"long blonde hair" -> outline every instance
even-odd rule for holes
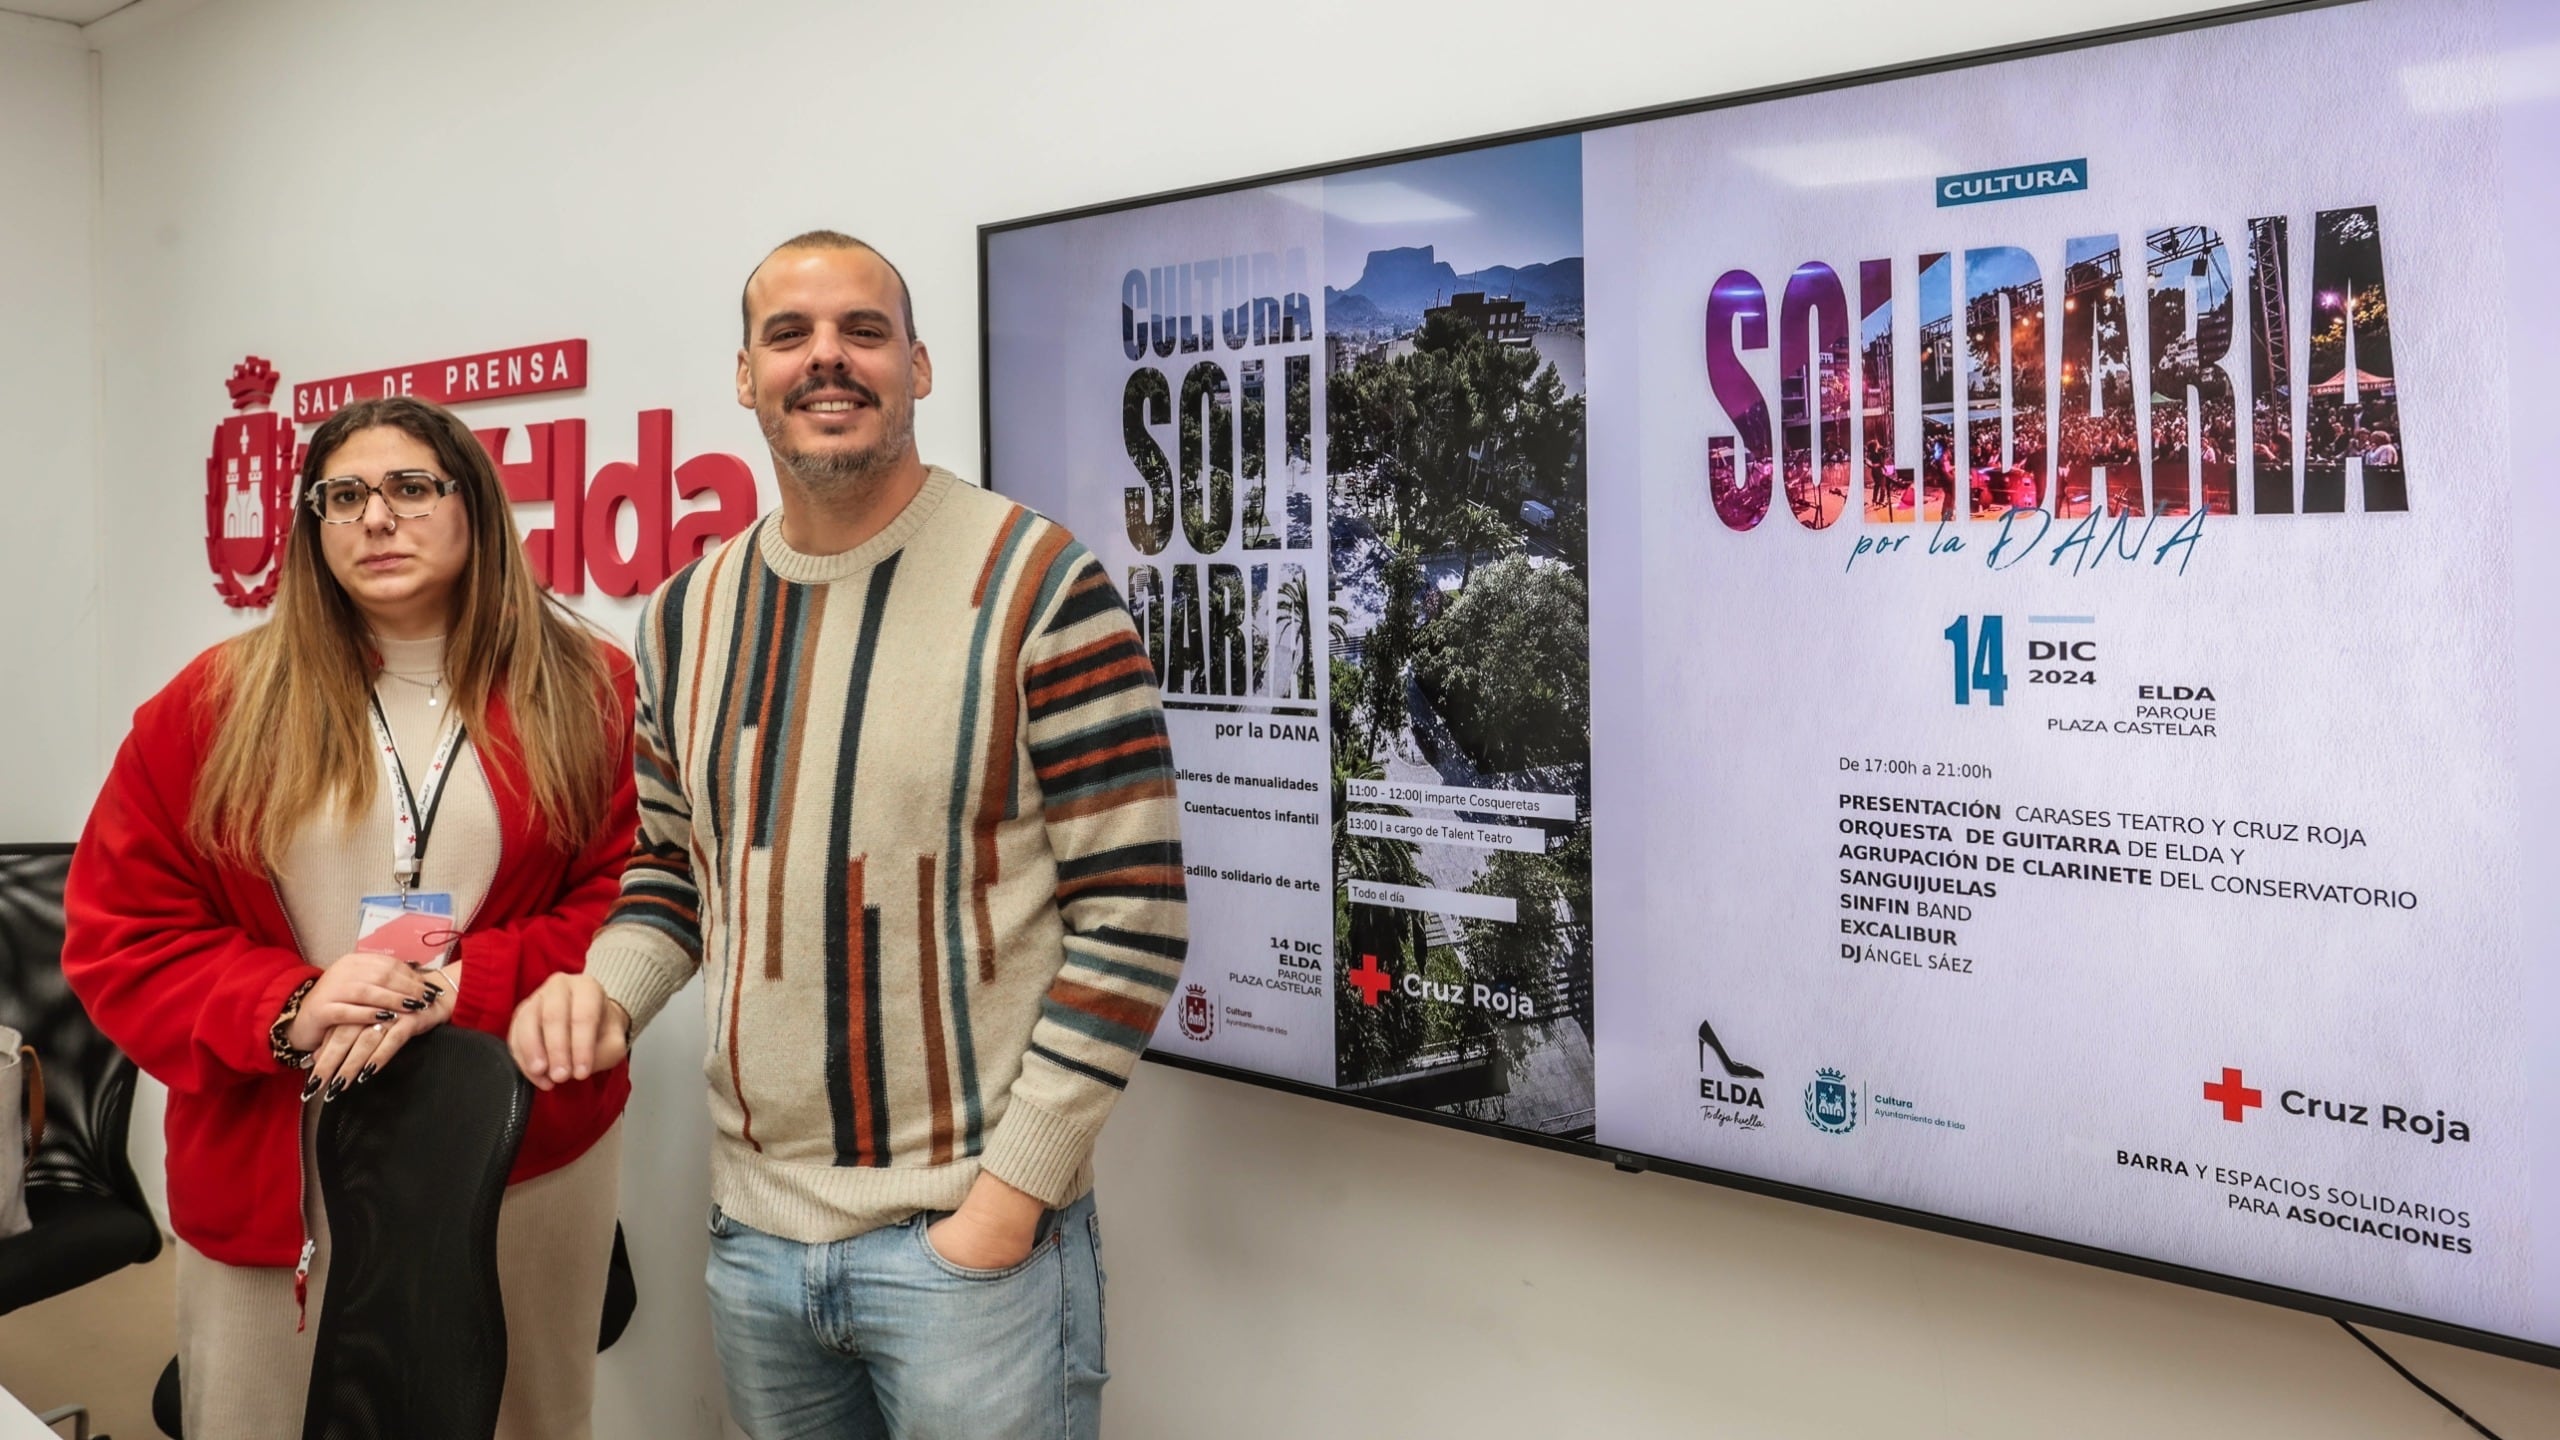
[[[495,463],[460,419],[441,407],[406,396],[351,403],[318,427],[303,458],[274,611],[269,621],[223,646],[208,697],[220,719],[189,815],[188,839],[229,864],[271,868],[281,860],[298,827],[333,798],[345,817],[358,817],[372,805],[378,780],[367,719],[376,666],[364,618],[320,555],[319,519],[303,500],[336,450],[363,429],[390,427],[425,443],[461,491],[441,503],[464,503],[473,543],[460,580],[444,659],[457,710],[484,754],[494,742],[486,720],[492,698],[502,694],[534,808],[549,842],[573,849],[603,825],[619,756],[616,706],[598,641],[538,586],[529,569]]]

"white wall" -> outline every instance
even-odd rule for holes
[[[2198,0],[1809,0],[1748,10],[1657,0],[1397,6],[1329,0],[1271,9],[1153,5],[780,3],[218,0],[105,41],[99,338],[103,364],[100,736],[112,743],[130,706],[234,624],[205,585],[196,479],[230,365],[254,350],[297,379],[573,334],[593,340],[592,385],[583,396],[476,408],[475,419],[588,417],[594,460],[628,456],[636,409],[675,405],[679,448],[760,455],[751,421],[727,403],[736,283],[772,239],[820,223],[863,233],[902,263],[941,384],[919,417],[927,455],[973,470],[977,454],[974,225],[991,219],[2194,9]],[[2459,1432],[2323,1320],[1364,1115],[1149,1066],[1106,1138],[1102,1164],[1111,1267],[1114,1435],[2408,1436]],[[606,1361],[603,1435],[713,1436],[718,1403],[698,1288],[703,1193],[698,1021],[681,1004],[644,1047],[624,1192],[645,1296],[639,1330]],[[2399,1346],[2512,1439],[2560,1434],[2560,1374],[2403,1340]]]
[[[0,13],[0,497],[0,669],[13,692],[0,721],[0,843],[75,839],[104,767],[100,750],[95,330],[91,291],[96,161],[90,54],[76,27]]]
[[[78,26],[0,12],[0,467],[0,491],[8,505],[0,524],[0,674],[11,679],[13,695],[0,714],[0,843],[76,840],[123,727],[124,709],[101,706],[100,560],[110,540],[99,507],[99,358],[94,290],[99,193],[96,57]],[[138,1082],[131,1120],[137,1174],[165,1229],[162,1123],[166,1089],[146,1075]],[[201,470],[195,491],[174,493],[166,503],[200,513]]]

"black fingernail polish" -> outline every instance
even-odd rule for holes
[[[324,1103],[339,1097],[346,1090],[348,1081],[342,1079],[331,1080],[327,1088]]]
[[[393,1021],[396,1017],[390,1010],[377,1010],[375,1014],[378,1021],[387,1022]]]
[[[355,1083],[360,1085],[371,1078],[376,1073],[376,1066],[369,1064],[362,1068],[356,1077]]]
[[[301,1099],[307,1103],[322,1087],[322,1079],[315,1074],[305,1085],[301,1093]]]
[[[413,1013],[425,1009],[429,1001],[419,998],[412,998],[403,1001],[402,1005],[404,1009]],[[384,1018],[390,1018],[386,1013]]]

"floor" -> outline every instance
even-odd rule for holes
[[[160,1440],[161,1433],[150,1417],[151,1391],[174,1349],[174,1249],[168,1247],[149,1265],[129,1267],[51,1300],[0,1316],[0,1385],[39,1414],[63,1404],[87,1404],[93,1440]]]

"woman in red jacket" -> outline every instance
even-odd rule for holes
[[[170,1089],[166,1126],[185,1428],[191,1440],[270,1440],[299,1433],[312,1351],[299,1300],[319,1304],[329,1247],[311,1155],[319,1108],[393,1063],[405,1041],[446,1022],[504,1035],[516,1004],[552,974],[575,970],[612,899],[635,826],[631,664],[548,600],[529,573],[495,465],[459,419],[423,401],[394,397],[351,405],[318,427],[306,455],[273,618],[205,653],[140,709],[82,836],[68,882],[65,972],[105,1033]],[[626,1067],[539,1094],[501,1212],[499,1246],[510,1359],[498,1435],[509,1440],[581,1440],[590,1433],[594,1349],[611,1246]],[[406,931],[450,948],[417,964],[360,949]]]

